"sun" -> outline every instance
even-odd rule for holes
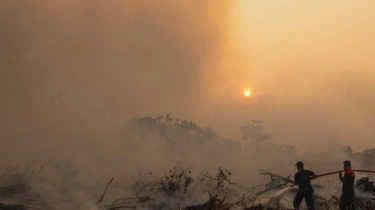
[[[244,97],[248,98],[249,97],[252,95],[252,91],[249,89],[245,89],[243,93]]]

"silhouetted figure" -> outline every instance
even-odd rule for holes
[[[293,203],[294,209],[298,210],[303,198],[305,198],[305,201],[308,208],[308,210],[315,210],[314,206],[313,193],[314,191],[312,186],[310,180],[314,179],[318,176],[315,173],[309,170],[305,170],[303,162],[299,161],[298,161],[295,166],[296,166],[298,171],[295,175],[294,179],[295,183],[298,187],[297,193],[293,201]]]
[[[355,174],[351,167],[351,161],[347,160],[343,162],[345,172],[343,177],[341,172],[339,173],[339,177],[342,183],[343,183],[342,188],[342,194],[340,198],[340,210],[347,210],[345,209],[354,210],[355,206],[353,202],[354,196],[354,188]]]

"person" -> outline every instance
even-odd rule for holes
[[[354,210],[355,206],[353,202],[354,192],[354,188],[355,174],[351,167],[351,161],[347,160],[343,162],[343,167],[345,171],[344,176],[342,176],[342,172],[339,173],[339,178],[342,183],[342,194],[340,198],[339,209],[341,210],[350,209]]]
[[[315,173],[309,170],[305,170],[303,162],[299,161],[298,161],[295,166],[297,167],[298,172],[295,173],[294,180],[294,184],[298,185],[298,188],[297,193],[293,201],[293,203],[294,209],[298,210],[303,198],[305,198],[305,201],[308,208],[308,210],[313,210],[315,209],[314,205],[313,194],[314,191],[312,186],[310,180],[314,179],[318,176]]]

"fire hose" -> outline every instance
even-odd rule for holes
[[[317,177],[320,177],[329,175],[338,173],[342,172],[346,172],[343,170],[339,170],[341,171],[338,171],[327,173],[317,175]],[[375,171],[368,170],[354,169],[353,170],[353,171],[362,172],[375,173]]]

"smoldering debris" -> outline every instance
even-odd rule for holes
[[[291,209],[296,189],[291,186],[291,169],[282,163],[294,163],[296,159],[305,160],[317,173],[322,174],[332,168],[344,158],[350,158],[358,167],[372,169],[373,149],[367,149],[360,153],[355,153],[348,147],[340,147],[328,154],[301,154],[292,147],[286,147],[277,143],[273,138],[244,138],[243,142],[220,138],[211,127],[202,127],[191,121],[171,117],[169,113],[155,118],[143,118],[135,119],[124,125],[124,144],[118,145],[120,154],[112,154],[124,156],[132,161],[130,168],[127,164],[120,165],[124,169],[120,173],[101,167],[96,170],[106,171],[107,176],[98,182],[93,181],[93,174],[78,174],[78,170],[67,164],[47,164],[34,162],[26,166],[11,166],[3,169],[0,175],[0,209],[35,209],[48,210],[83,209],[106,210],[123,209],[160,210],[179,209],[184,210],[191,209],[218,210]],[[337,209],[340,190],[340,184],[337,179],[332,180],[330,176],[325,176],[314,181],[315,201],[319,209]],[[356,187],[356,204],[362,208],[373,209],[374,194],[372,178],[359,178]],[[260,121],[253,121],[253,124],[248,124],[247,137],[250,131],[262,134],[267,133],[264,125],[259,125]],[[150,148],[155,145],[162,146],[166,153],[158,151],[150,155]],[[332,152],[337,153],[337,159],[332,159]],[[319,162],[330,156],[330,161]],[[155,163],[168,163],[166,167]],[[124,176],[128,176],[128,182],[124,182]],[[192,164],[185,164],[193,159]],[[259,166],[264,167],[258,172]]]
[[[3,169],[0,175],[0,202],[2,206],[0,209],[79,209],[84,206],[96,206],[92,202],[91,197],[93,196],[90,192],[96,191],[95,186],[85,186],[77,180],[77,171],[67,164],[43,164],[34,162],[26,166],[10,166]]]
[[[161,174],[155,174],[151,172],[140,172],[137,180],[133,183],[126,186],[116,182],[115,178],[110,179],[108,183],[94,186],[83,185],[74,181],[74,176],[52,177],[47,176],[49,170],[44,164],[37,166],[36,163],[33,167],[22,168],[16,167],[7,168],[1,175],[3,181],[0,190],[0,210],[11,209],[21,210],[38,209],[42,210],[79,209],[112,210],[119,209],[139,209],[144,210],[148,209],[159,210],[177,209],[182,210],[235,210],[292,209],[292,202],[296,189],[290,186],[288,178],[268,171],[266,175],[272,174],[273,181],[280,181],[280,185],[272,186],[267,183],[247,186],[247,184],[235,180],[235,175],[228,170],[220,167],[215,171],[204,170],[197,174],[189,167],[177,165]],[[315,200],[317,209],[338,209],[337,195],[340,190],[338,186],[333,185],[329,180],[324,180],[316,186]],[[362,178],[357,181],[356,190],[356,205],[361,209],[375,209],[374,203],[375,193],[371,187],[373,182],[368,179]],[[51,166],[47,166],[53,170],[60,168],[59,172],[66,175],[76,171],[66,166]],[[65,188],[61,188],[61,182],[65,184]],[[263,170],[260,175],[265,175]],[[80,192],[82,196],[77,196]]]

